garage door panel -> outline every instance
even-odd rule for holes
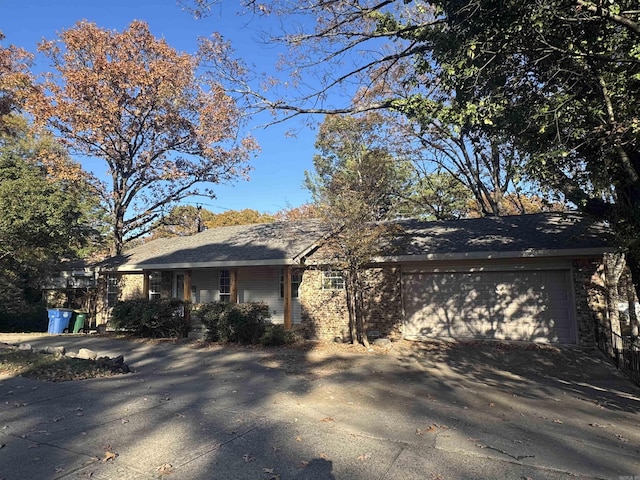
[[[575,343],[575,325],[571,303],[570,276],[568,270],[542,271],[438,273],[409,273],[403,275],[403,298],[405,313],[405,337],[491,338],[496,339]]]

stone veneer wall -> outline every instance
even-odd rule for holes
[[[322,290],[322,270],[305,270],[298,292],[301,309],[301,324],[306,334],[310,339],[331,340],[338,338],[345,340],[349,339],[348,314],[345,290]]]
[[[596,322],[606,326],[607,316],[604,276],[604,267],[601,258],[593,258],[589,259],[577,259],[573,261],[573,275],[577,325],[578,345],[591,346],[595,345],[595,330]]]
[[[402,306],[400,272],[399,267],[374,268],[368,271],[367,288],[365,295],[365,316],[367,323],[367,332],[375,331],[382,337],[397,339],[402,338]]]
[[[299,297],[302,309],[302,325],[307,336],[312,339],[331,340],[338,338],[344,341],[350,341],[349,333],[348,314],[345,290],[322,290],[322,270],[306,270],[303,276],[303,280],[299,288]],[[372,268],[368,273],[365,307],[366,328],[369,333],[375,332],[383,337],[401,338],[402,312],[400,290],[400,277],[398,268]]]
[[[119,300],[127,300],[143,296],[144,274],[124,274],[119,277],[118,292],[119,290]],[[110,318],[111,310],[106,304],[106,277],[102,277],[100,287],[99,298],[97,303],[96,320],[96,325],[107,324]]]

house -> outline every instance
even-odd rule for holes
[[[593,345],[595,322],[606,319],[602,256],[615,250],[605,227],[575,213],[545,213],[523,216],[491,217],[442,222],[399,220],[393,238],[388,238],[380,255],[371,262],[365,296],[368,335],[413,338],[476,338]],[[348,338],[348,319],[344,281],[341,272],[332,267],[327,250],[329,233],[318,220],[307,220],[293,223],[285,222],[216,228],[192,236],[161,239],[139,246],[100,265],[107,307],[119,299],[140,295],[152,298],[171,296],[191,301],[196,304],[219,300],[243,302],[262,301],[270,306],[273,322],[304,329],[309,337],[325,339]],[[107,308],[101,321],[106,321]]]
[[[288,222],[220,227],[189,236],[158,239],[132,249],[119,256],[111,258],[101,264],[100,268],[104,280],[106,305],[100,315],[103,322],[107,320],[109,308],[118,300],[139,296],[151,298],[174,297],[198,304],[216,301],[249,302],[264,302],[269,305],[274,323],[282,323],[288,327],[301,323],[301,305],[297,294],[302,272],[299,257],[311,245],[321,240],[328,231],[318,220],[307,220],[294,223]]]
[[[611,236],[604,226],[576,213],[544,213],[529,215],[479,218],[450,221],[428,221],[406,220],[396,222],[396,233],[372,264],[369,294],[365,296],[367,325],[376,334],[413,338],[492,339],[593,345],[595,322],[606,320],[603,256],[615,251]],[[325,292],[311,293],[313,282],[306,271],[302,288],[307,322],[324,338],[343,336],[346,331],[345,318],[325,315],[329,302]],[[307,268],[325,263],[320,249],[306,258]]]

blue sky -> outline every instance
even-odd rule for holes
[[[278,52],[276,48],[260,43],[259,32],[269,27],[262,19],[240,17],[236,14],[240,1],[226,0],[221,7],[216,7],[209,17],[197,20],[177,5],[175,0],[109,0],[105,1],[79,0],[0,0],[0,29],[6,36],[4,45],[13,44],[35,53],[37,43],[43,38],[50,39],[56,38],[56,33],[84,19],[94,22],[102,28],[122,30],[134,19],[147,21],[154,36],[165,38],[170,45],[179,50],[191,53],[195,51],[197,38],[217,31],[232,44],[237,56],[261,71],[274,72]],[[193,201],[214,212],[247,208],[270,213],[289,207],[299,206],[309,200],[308,192],[302,187],[305,170],[311,170],[314,151],[315,131],[295,120],[261,129],[262,120],[253,122],[252,134],[257,138],[262,150],[251,163],[254,169],[249,181],[240,180],[229,186],[219,185],[215,188],[217,199],[193,199]],[[99,172],[102,167],[101,160],[82,160],[83,165],[87,170]],[[294,129],[297,133],[296,138],[289,138],[285,133]],[[47,65],[37,64],[36,68],[45,69]]]

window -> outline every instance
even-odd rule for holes
[[[184,300],[184,275],[182,274],[177,274],[176,277],[176,298],[180,300]]]
[[[156,299],[160,299],[161,297],[162,281],[162,277],[161,272],[156,271],[149,274],[149,300]]]
[[[223,302],[230,302],[230,270],[221,270],[219,280],[219,300]]]
[[[345,289],[344,279],[343,275],[341,271],[333,270],[324,270],[322,277],[322,290],[339,289]]]
[[[291,275],[291,294],[292,298],[298,298],[298,292],[301,281],[302,271],[298,270],[292,270]],[[280,270],[280,298],[284,298],[284,282],[285,278],[284,274],[284,270]]]
[[[118,302],[119,292],[119,288],[118,276],[115,274],[107,274],[107,307],[112,307]]]

